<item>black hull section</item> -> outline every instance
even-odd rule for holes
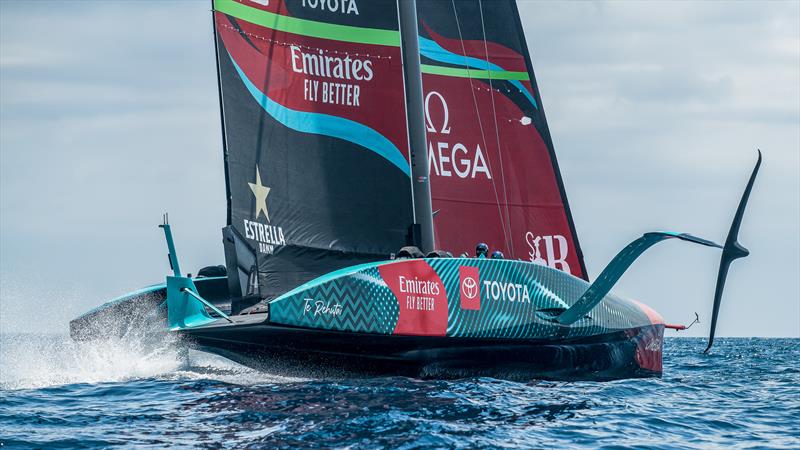
[[[609,380],[627,378],[658,377],[662,372],[642,368],[640,353],[644,336],[648,343],[656,334],[660,342],[664,327],[654,326],[573,341],[546,342],[456,338],[374,335],[285,327],[261,323],[257,324],[187,330],[183,332],[198,349],[218,354],[247,366],[289,376],[357,376],[396,375],[423,378],[454,378],[482,376],[524,381],[535,379],[566,380]]]

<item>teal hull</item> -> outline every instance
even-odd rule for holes
[[[664,322],[657,313],[637,302],[607,295],[598,306],[570,325],[562,325],[554,319],[578,300],[589,283],[552,268],[521,261],[462,258],[433,258],[386,261],[355,266],[325,275],[270,301],[258,314],[232,315],[228,320],[205,308],[196,308],[189,296],[172,297],[171,304],[185,302],[185,311],[195,311],[184,320],[171,313],[167,321],[165,303],[167,288],[163,285],[98,310],[73,322],[76,337],[101,314],[113,315],[113,311],[135,304],[154,310],[161,307],[154,333],[177,332],[201,349],[216,353],[250,366],[320,371],[325,370],[441,377],[473,375],[487,375],[507,378],[602,379],[661,375]],[[193,279],[199,293],[224,310],[231,311],[230,301],[221,290],[225,279]]]

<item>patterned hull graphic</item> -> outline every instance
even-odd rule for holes
[[[552,321],[552,317],[572,305],[588,287],[587,282],[546,266],[520,261],[465,258],[439,258],[379,262],[343,270],[312,281],[273,301],[270,306],[270,323],[325,330],[403,336],[443,336],[453,338],[491,339],[549,344],[569,342],[578,343],[595,341],[606,336],[622,336],[636,345],[636,362],[641,368],[661,373],[663,322],[658,314],[641,304],[610,295],[584,318],[569,326],[560,325]]]

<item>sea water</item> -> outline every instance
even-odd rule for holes
[[[273,448],[322,447],[373,448],[477,448],[482,447],[579,448],[800,448],[800,339],[719,339],[709,355],[702,354],[703,339],[673,338],[665,340],[664,378],[597,382],[555,382],[531,380],[527,384],[482,377],[443,381],[390,377],[359,379],[323,379],[310,372],[307,378],[287,378],[242,367],[219,357],[192,351],[187,355],[173,342],[164,342],[157,348],[148,348],[131,338],[95,343],[75,343],[61,335],[0,335],[0,448],[152,447]]]

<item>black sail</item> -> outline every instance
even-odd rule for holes
[[[406,243],[409,226],[413,223],[408,142],[396,0],[322,2],[309,0],[214,0],[214,17],[225,142],[226,181],[229,199],[228,226],[223,230],[226,258],[232,293],[272,299],[318,276],[353,264],[384,259]]]

